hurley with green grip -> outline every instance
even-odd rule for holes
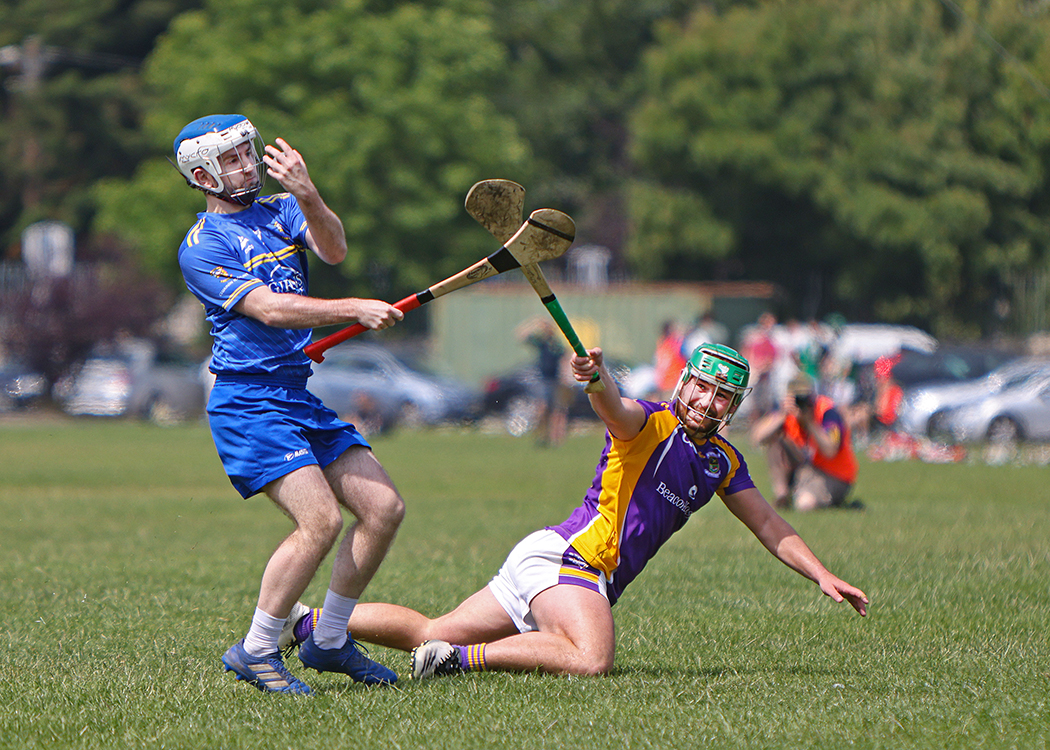
[[[491,179],[476,183],[468,193],[465,204],[468,213],[500,241],[504,242],[520,226],[523,210],[525,189],[519,184],[509,180]],[[577,355],[584,357],[588,356],[587,352],[537,263],[521,265],[521,270],[564,335]],[[601,392],[606,388],[596,372],[584,389],[589,393]],[[551,228],[544,227],[564,240],[572,241],[574,237]]]

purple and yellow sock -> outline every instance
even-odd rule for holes
[[[487,644],[483,643],[466,646],[456,646],[460,656],[460,665],[463,671],[486,671],[485,651]]]
[[[302,617],[296,624],[293,629],[295,643],[301,643],[306,640],[316,627],[322,608],[311,608],[310,612]]]

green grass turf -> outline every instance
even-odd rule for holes
[[[594,680],[493,672],[368,690],[331,675],[305,674],[318,695],[308,699],[264,695],[222,673],[218,657],[247,629],[264,561],[289,527],[265,499],[240,500],[222,474],[205,426],[159,428],[126,422],[0,423],[0,747],[357,748],[1046,748],[1050,722],[1050,650],[1045,619],[1050,608],[1050,478],[1047,467],[863,463],[858,493],[868,510],[786,515],[831,570],[869,593],[872,613],[863,620],[773,559],[716,499],[667,544],[617,605],[618,651],[614,674]],[[602,438],[597,432],[573,437],[557,449],[540,449],[531,440],[464,432],[424,431],[376,439],[373,446],[407,500],[408,514],[394,547],[366,595],[438,614],[485,584],[521,535],[566,516],[590,481]],[[404,675],[407,655],[375,647],[372,654]],[[319,603],[326,585],[327,564],[306,598]],[[765,463],[741,440],[762,488]]]

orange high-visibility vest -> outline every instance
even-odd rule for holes
[[[857,461],[852,449],[849,427],[842,421],[842,433],[839,450],[833,457],[829,458],[820,453],[813,438],[803,429],[795,416],[789,415],[785,418],[784,429],[786,437],[798,446],[807,450],[811,458],[812,465],[819,470],[841,481],[851,484],[855,481],[858,468]],[[816,423],[822,424],[823,417],[834,405],[831,399],[821,395],[816,398],[814,409]]]

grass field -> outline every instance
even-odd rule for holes
[[[247,628],[264,559],[287,531],[287,522],[263,499],[242,501],[226,482],[204,426],[157,428],[136,423],[58,422],[0,424],[0,747],[7,748],[859,748],[1046,748],[1050,727],[1050,468],[864,462],[858,488],[867,511],[786,515],[830,569],[869,593],[872,612],[862,619],[774,560],[716,500],[669,542],[617,605],[618,651],[614,674],[593,680],[489,673],[367,690],[330,675],[306,674],[317,695],[308,699],[264,695],[222,673],[219,656]],[[419,432],[380,438],[373,445],[407,500],[408,514],[393,550],[366,595],[438,614],[486,583],[514,542],[530,530],[563,520],[590,481],[602,439],[598,433],[575,436],[557,450],[538,448],[528,439],[455,432]],[[404,675],[407,655],[375,647],[371,654]],[[306,598],[321,600],[327,567]],[[764,462],[755,456],[752,471],[764,488]]]

